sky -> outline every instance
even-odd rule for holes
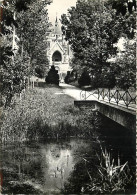
[[[49,21],[52,22],[53,26],[56,18],[56,14],[59,20],[60,19],[62,14],[65,13],[67,13],[67,9],[71,7],[76,5],[76,1],[78,0],[53,0],[53,4],[52,2],[49,6],[48,4],[48,9]]]

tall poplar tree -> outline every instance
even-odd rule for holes
[[[0,54],[1,54],[0,58],[1,86],[1,91],[5,100],[5,106],[9,104],[12,98],[15,93],[20,93],[25,86],[25,81],[26,77],[34,72],[30,67],[30,61],[37,59],[41,59],[45,60],[45,65],[46,63],[47,65],[46,52],[43,55],[44,48],[46,49],[46,41],[45,36],[48,29],[48,25],[46,5],[51,2],[48,0],[39,0],[41,1],[36,0],[32,1],[33,0],[5,0],[1,6],[3,10],[3,16],[1,24],[1,50]],[[45,40],[45,44],[40,49],[40,43],[43,43]],[[41,66],[44,62],[40,63],[40,60],[36,64]],[[35,44],[39,41],[39,47]],[[36,58],[32,58],[32,54]],[[41,32],[44,28],[44,33]],[[26,25],[28,21],[28,27]]]

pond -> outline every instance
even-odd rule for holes
[[[34,142],[21,144],[17,143],[5,145],[2,150],[2,164],[3,170],[2,168],[3,176],[3,194],[9,193],[20,194],[24,193],[25,194],[31,193],[32,194],[55,193],[60,193],[64,187],[64,185],[72,175],[73,172],[76,172],[76,165],[78,169],[80,162],[84,163],[79,168],[79,172],[76,173],[76,179],[73,181],[76,189],[82,187],[84,181],[89,179],[86,169],[85,164],[85,158],[88,161],[93,161],[93,164],[95,164],[94,160],[94,154],[95,156],[94,150],[96,147],[96,152],[98,152],[95,141],[91,140],[76,138],[70,138],[69,140],[49,141],[38,143]],[[129,152],[126,158],[124,155],[124,161],[130,159]],[[114,149],[118,155],[118,151]],[[128,148],[126,146],[125,150]]]
[[[90,141],[86,141],[82,139],[77,139],[71,138],[70,140],[62,141],[57,142],[51,141],[47,143],[29,143],[20,145],[19,143],[7,145],[3,148],[2,162],[3,166],[3,188],[5,193],[11,192],[18,193],[22,193],[22,190],[26,190],[23,193],[36,191],[45,192],[60,192],[64,185],[64,183],[68,178],[70,174],[74,169],[74,165],[84,157],[85,151],[90,152],[92,149],[92,144]],[[24,185],[26,189],[22,189]]]

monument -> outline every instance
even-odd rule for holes
[[[70,61],[72,57],[72,53],[70,47],[70,46],[66,40],[65,39],[64,35],[62,34],[60,25],[56,16],[55,24],[54,28],[48,33],[47,40],[47,55],[49,62],[49,70],[53,64],[54,65],[56,69],[57,70],[58,70],[59,77],[62,82],[64,81],[64,77],[65,77],[68,71],[71,71],[70,62]]]

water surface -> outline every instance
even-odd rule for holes
[[[65,183],[73,179],[73,183],[76,189],[81,190],[83,183],[89,180],[89,175],[88,177],[86,163],[90,163],[92,166],[90,171],[94,172],[94,167],[97,163],[93,161],[96,159],[96,153],[98,153],[98,147],[96,147],[97,143],[90,139],[70,138],[69,140],[49,141],[42,142],[38,143],[36,142],[22,143],[17,143],[5,145],[2,149],[2,159],[3,185],[3,194],[7,194],[11,193],[18,194],[39,194],[48,193],[46,194],[55,193],[61,193]],[[121,163],[130,162],[131,167],[135,167],[135,161],[130,159],[134,159],[134,144],[130,141],[132,141],[131,137],[127,136],[123,136],[118,132],[114,131],[114,136],[109,130],[109,135],[107,132],[108,139],[100,135],[100,138],[105,139],[105,144],[102,139],[102,144],[110,151],[113,159],[114,157],[116,162],[119,154],[120,156]],[[77,178],[71,178],[73,174]]]
[[[15,193],[20,192],[21,185],[27,185],[33,187],[36,191],[37,189],[43,192],[51,193],[56,192],[60,192],[63,188],[65,183],[69,177],[70,174],[73,170],[76,163],[84,158],[85,152],[92,151],[92,142],[81,139],[77,139],[71,138],[70,140],[57,142],[51,141],[47,143],[37,143],[17,144],[19,143],[13,144],[9,144],[3,148],[3,155],[2,159],[3,165],[3,186],[5,192],[10,192],[15,191]],[[28,191],[29,193],[29,188]]]

